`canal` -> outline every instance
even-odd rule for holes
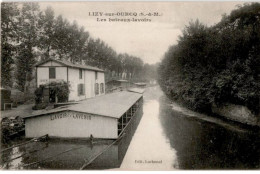
[[[158,86],[147,88],[144,94],[143,116],[135,119],[121,140],[107,149],[107,148],[114,140],[95,140],[93,144],[87,140],[77,140],[51,139],[47,142],[41,141],[36,141],[1,153],[0,167],[5,169],[79,169],[87,163],[93,161],[83,169],[144,170],[206,169],[260,169],[260,134],[259,129],[255,129],[244,126],[217,118],[197,113],[189,110],[167,99]],[[24,136],[11,141],[9,144],[2,144],[1,149],[24,142]],[[96,155],[105,149],[107,150],[92,161]]]
[[[122,169],[151,170],[193,169],[260,169],[260,134],[259,129],[254,129],[220,119],[193,112],[172,102],[166,98],[158,86],[147,89],[144,95],[144,115],[138,127],[121,166]]]

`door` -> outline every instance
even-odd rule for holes
[[[49,102],[51,103],[55,103],[56,99],[56,95],[54,90],[50,89],[49,92]]]
[[[49,88],[44,88],[43,91],[43,102],[45,103],[49,103],[49,99],[50,101],[49,96]]]

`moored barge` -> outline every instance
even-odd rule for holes
[[[28,138],[38,137],[47,134],[51,137],[74,138],[87,138],[91,137],[103,139],[117,139],[128,123],[136,114],[142,114],[142,109],[143,97],[142,92],[133,90],[131,91],[122,91],[108,94],[90,99],[82,101],[80,101],[76,104],[59,107],[51,110],[36,114],[25,117],[25,137]]]

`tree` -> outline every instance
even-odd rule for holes
[[[67,44],[69,41],[69,35],[68,37],[69,29],[68,31],[69,24],[68,20],[64,19],[63,18],[60,14],[56,19],[55,21],[54,34],[53,44],[53,48],[56,52],[56,58],[59,59],[69,59],[69,50],[67,46]]]
[[[247,106],[253,113],[259,113],[260,85],[259,77],[260,53],[260,3],[250,3],[232,11],[230,15],[224,15],[221,21],[217,24],[211,27],[207,27],[197,21],[190,23],[185,29],[182,36],[180,37],[177,45],[170,47],[159,67],[159,82],[164,92],[171,98],[179,101],[185,104],[192,109],[206,112],[210,112],[212,104],[220,105],[226,103],[238,104]]]
[[[20,26],[19,31],[19,40],[21,44],[19,45],[18,50],[17,62],[15,63],[17,64],[16,79],[18,87],[21,91],[26,91],[26,82],[32,80],[32,75],[33,65],[36,63],[35,58],[35,49],[38,43],[39,37],[38,39],[39,33],[39,18],[40,14],[39,7],[38,3],[29,2],[27,3],[23,3],[21,14],[19,17]]]
[[[19,14],[19,11],[17,7],[17,3],[11,3],[3,2],[1,8],[1,49],[2,47],[1,56],[1,86],[8,87],[12,87],[12,73],[14,61],[14,57],[16,53],[17,31],[17,27],[18,23],[17,18]]]
[[[55,40],[55,18],[53,9],[51,7],[47,7],[47,8],[44,12],[44,14],[40,14],[39,19],[39,24],[40,32],[39,30],[40,35],[39,40],[39,47],[42,51],[43,49],[42,58],[43,60],[51,57],[51,52],[55,50],[52,49],[56,46],[54,46]]]
[[[12,86],[12,79],[14,78],[18,89],[26,92],[30,81],[33,79],[33,65],[39,61],[51,58],[65,60],[80,64],[86,64],[100,68],[105,70],[108,75],[108,79],[115,75],[115,78],[122,78],[122,74],[125,73],[128,79],[140,79],[143,71],[143,61],[139,58],[125,53],[119,54],[112,48],[99,38],[95,39],[89,35],[89,34],[84,28],[79,26],[75,20],[72,24],[60,15],[56,18],[52,8],[48,7],[43,11],[40,10],[38,3],[32,2],[27,2],[25,3],[2,3],[2,19],[1,28],[2,32],[1,37],[2,50],[1,55],[2,67],[1,82],[3,86]]]

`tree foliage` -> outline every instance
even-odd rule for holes
[[[1,84],[3,84],[7,86],[12,86],[12,73],[11,75],[13,68],[14,60],[13,56],[15,55],[16,47],[16,45],[12,43],[16,42],[17,36],[17,18],[19,14],[18,8],[16,3],[2,3],[1,9]]]
[[[208,27],[202,24],[198,21],[192,22],[184,29],[183,34],[179,39],[178,44],[170,47],[161,63],[158,71],[160,76],[159,83],[166,94],[173,99],[178,100],[195,110],[210,112],[213,104],[220,105],[226,103],[232,103],[246,106],[255,113],[259,113],[260,86],[259,77],[260,53],[260,3],[250,3],[232,11],[230,15],[224,15],[221,21],[214,26]]]
[[[39,4],[35,2],[15,3],[3,2],[1,7],[2,11],[1,12],[2,17],[1,30],[2,49],[1,56],[2,65],[1,84],[3,86],[12,86],[13,82],[16,82],[16,87],[22,91],[25,91],[30,87],[28,82],[34,78],[33,69],[33,65],[39,61],[45,60],[51,58],[70,61],[74,63],[92,65],[106,70],[107,80],[124,78],[140,80],[140,75],[144,74],[144,62],[138,57],[123,53],[119,54],[112,48],[99,38],[95,39],[90,36],[88,32],[75,21],[71,23],[61,15],[56,16],[52,8],[48,7],[41,12]]]
[[[18,46],[16,61],[17,68],[16,73],[16,81],[18,89],[22,91],[26,91],[26,82],[32,80],[32,76],[33,66],[36,62],[35,57],[35,51],[33,51],[37,48],[38,38],[39,29],[38,26],[40,12],[39,7],[40,6],[36,3],[28,2],[23,4],[20,14],[18,18],[19,22],[18,29],[19,27],[18,35],[19,39]],[[27,87],[28,89],[28,84]]]
[[[43,101],[44,93],[44,89],[49,89],[50,93],[55,93],[56,96],[58,100],[58,102],[67,102],[68,100],[69,95],[70,91],[70,86],[67,82],[63,81],[59,82],[52,82],[42,85],[39,86],[35,91],[35,101],[36,105],[45,102]]]

